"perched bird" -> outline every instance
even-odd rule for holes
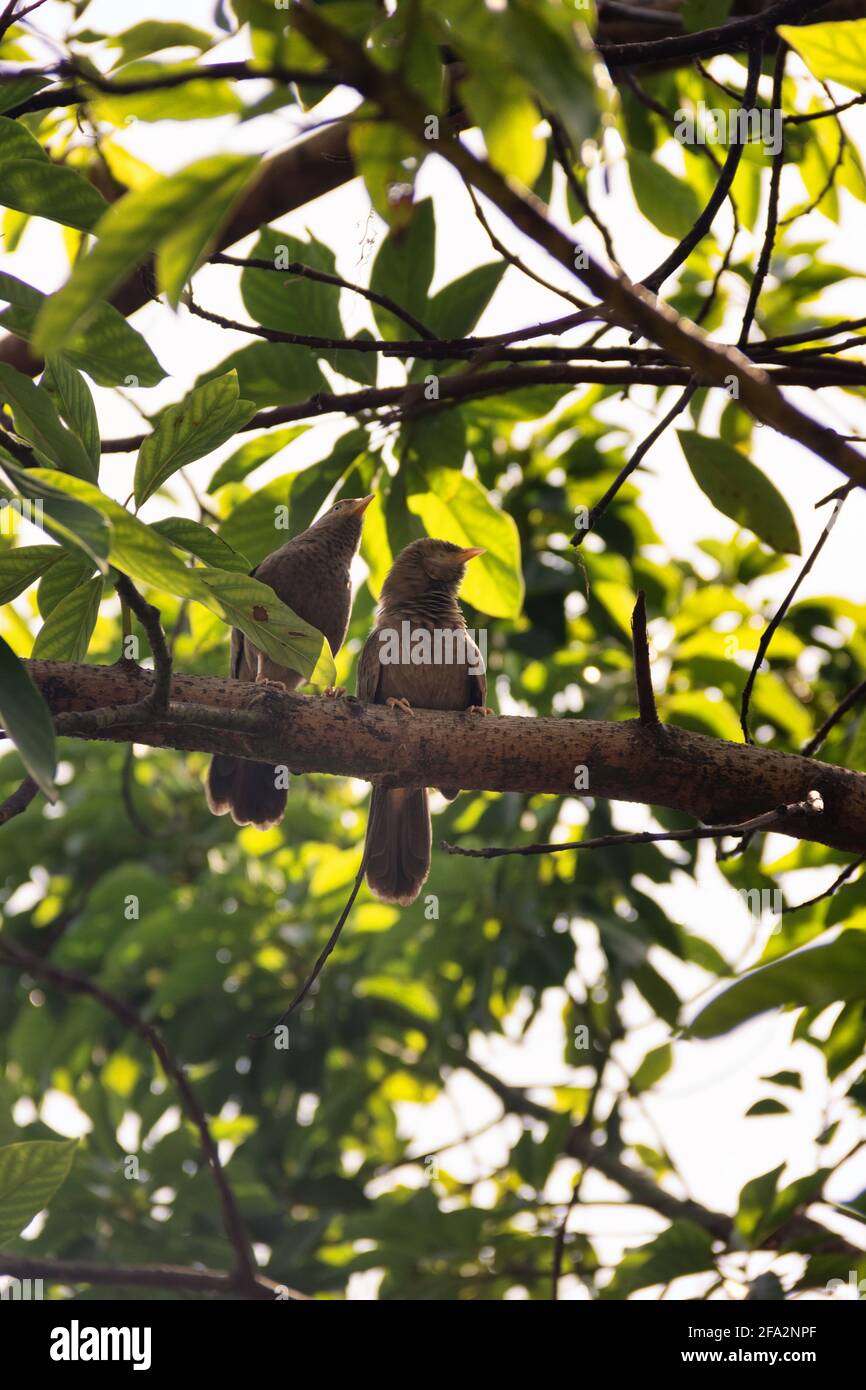
[[[483,553],[483,548],[463,548],[448,542],[426,538],[411,543],[397,557],[383,586],[375,627],[365,645],[359,661],[357,693],[365,701],[393,705],[411,714],[412,706],[443,710],[475,710],[486,713],[486,677],[480,651],[469,635],[457,597],[468,560]],[[407,905],[415,900],[430,871],[431,829],[426,789],[373,787],[367,831],[366,879],[372,892],[383,901]],[[460,789],[444,788],[442,794],[452,800]]]
[[[270,586],[284,603],[323,634],[335,656],[345,637],[351,610],[350,566],[359,547],[364,513],[373,495],[362,498],[340,500],[312,525],[263,559],[252,572],[255,578]],[[278,823],[284,813],[287,793],[274,765],[217,754],[212,758],[207,781],[207,799],[210,810],[218,816],[230,811],[236,824],[267,828]],[[293,691],[304,679],[300,673],[275,662],[238,629],[232,629],[230,675],[235,679],[279,685]]]

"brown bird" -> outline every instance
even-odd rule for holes
[[[468,560],[483,553],[483,548],[461,548],[449,542],[426,538],[411,543],[397,557],[383,585],[376,625],[365,645],[359,661],[357,692],[362,700],[390,705],[411,713],[412,706],[445,710],[475,710],[486,713],[486,678],[481,654],[469,635],[457,597]],[[424,788],[372,788],[366,846],[366,878],[371,891],[383,901],[408,905],[417,898],[430,870],[431,830],[427,793]],[[441,791],[450,801],[460,789],[446,788]]]
[[[341,500],[307,529],[264,558],[251,574],[270,587],[285,604],[324,635],[334,656],[345,638],[351,610],[350,566],[359,546],[364,513],[373,495],[362,498]],[[207,799],[210,810],[218,816],[230,812],[236,824],[267,828],[280,822],[285,809],[287,794],[274,765],[216,754],[211,762],[207,783]],[[230,673],[234,679],[280,685],[289,691],[301,684],[304,677],[295,670],[281,666],[260,650],[238,629],[232,629]]]

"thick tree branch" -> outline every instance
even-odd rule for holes
[[[731,824],[765,813],[768,808],[802,802],[814,788],[826,808],[821,816],[782,816],[777,828],[788,834],[857,853],[866,851],[866,775],[792,754],[728,742],[672,726],[649,730],[636,721],[608,722],[572,719],[509,717],[481,720],[459,713],[418,711],[411,721],[382,706],[365,706],[351,697],[339,702],[266,690],[244,682],[183,675],[173,676],[168,714],[160,719],[140,714],[131,726],[125,724],[125,706],[141,705],[153,681],[150,673],[136,669],[34,661],[25,663],[55,716],[58,732],[83,737],[227,754],[290,765],[293,769],[359,777],[389,785],[455,785],[466,789],[575,795],[575,768],[587,768],[589,795],[670,807],[709,824]]]

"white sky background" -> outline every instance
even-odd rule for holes
[[[812,1140],[836,1114],[816,1050],[801,1043],[790,1045],[791,1017],[766,1016],[719,1041],[677,1044],[675,1066],[625,1128],[626,1137],[656,1146],[655,1125],[694,1198],[716,1209],[733,1211],[743,1182],[786,1161],[788,1182],[844,1155],[863,1134],[863,1125],[845,1124],[819,1158]],[[165,174],[214,151],[274,153],[302,133],[302,118],[291,108],[241,125],[233,119],[131,125],[123,142],[130,151]],[[733,531],[696,487],[671,429],[653,451],[641,472],[642,501],[671,556],[707,566],[693,542]],[[681,874],[671,887],[645,885],[675,918],[716,944],[727,958],[747,964],[759,955],[767,935],[713,868],[712,849],[704,844],[697,882]],[[152,303],[134,319],[170,375],[159,388],[131,393],[148,412],[182,396],[196,374],[250,340]],[[302,237],[308,229],[336,251],[338,273],[363,282],[384,231],[357,179],[276,224]],[[519,1039],[520,1016],[512,1020],[507,1039],[479,1040],[476,1057],[514,1085],[587,1084],[591,1072],[570,1071],[561,1064],[560,991],[548,991],[543,1011],[526,1038]],[[433,155],[421,169],[417,195],[434,194],[439,229],[434,289],[495,256],[455,172]],[[828,515],[813,504],[841,481],[838,473],[791,441],[766,428],[757,430],[754,459],[787,497],[800,528],[806,554]],[[622,152],[614,139],[609,151],[609,193],[597,171],[589,183],[594,205],[611,230],[625,272],[638,280],[666,254],[672,244],[640,217],[634,205]],[[480,1083],[461,1073],[433,1106],[403,1106],[405,1133],[415,1136],[415,1152],[427,1153],[480,1128],[498,1114],[499,1103]],[[866,602],[866,571],[862,557],[866,495],[854,491],[801,595],[833,593]],[[604,1234],[601,1250],[607,1258],[665,1225],[654,1213],[584,1205],[616,1196],[616,1189],[594,1173],[586,1181],[569,1229]],[[213,0],[93,0],[82,23],[113,34],[143,19],[179,19],[210,28]],[[510,269],[478,329],[490,334],[568,312],[563,300]],[[14,257],[0,256],[0,267],[49,292],[64,281],[69,270],[58,227],[34,221]],[[827,239],[821,259],[866,269],[866,209],[842,190],[842,229],[813,213],[800,239]],[[504,1161],[519,1121],[513,1118],[480,1139],[449,1152],[441,1161],[459,1179],[468,1180]],[[866,433],[866,408],[848,395],[791,390],[789,397],[815,416],[845,433]],[[199,303],[244,319],[234,270],[209,266],[195,278]],[[757,1078],[785,1068],[803,1072],[804,1091],[774,1091],[792,1110],[788,1116],[743,1119],[750,1104],[772,1091]],[[649,1023],[647,1007],[636,998],[629,1011],[637,1028],[614,1055],[631,1072],[649,1048],[667,1039],[666,1025]],[[659,416],[650,388],[636,388],[629,402],[606,401],[604,417],[641,437]],[[556,283],[569,284],[567,275],[488,206],[492,227],[526,262]],[[113,392],[95,388],[104,437],[140,430],[140,416]],[[320,459],[348,423],[337,416],[322,422],[292,447],[292,466]],[[850,282],[826,293],[821,309],[847,318],[866,314],[866,291]],[[703,973],[656,952],[655,962],[686,999],[706,987]],[[866,1152],[836,1174],[829,1194],[848,1201],[866,1186]],[[101,484],[122,502],[130,490],[134,457],[109,456]],[[836,871],[814,869],[788,879],[795,901],[823,889]],[[39,31],[60,35],[68,21],[68,9],[51,1],[33,17]],[[619,802],[615,810],[620,829],[641,829],[652,823],[645,808]],[[575,924],[583,979],[593,979],[594,932]],[[348,331],[372,325],[368,304],[343,294]],[[866,1245],[862,1228],[824,1209],[815,1214],[859,1245]],[[792,571],[762,581],[761,596],[778,601],[791,582]],[[575,1164],[561,1163],[550,1190],[567,1201]],[[223,43],[205,62],[248,56],[243,38]],[[847,130],[865,147],[866,115],[858,109],[845,116]],[[376,1273],[353,1281],[353,1297],[373,1297]],[[802,197],[795,175],[786,170],[782,201]],[[722,336],[735,339],[746,288],[736,280],[742,299]],[[217,455],[190,470],[200,485],[210,477]],[[257,485],[286,470],[278,460],[257,473]],[[565,1279],[561,1296],[585,1297],[573,1279]],[[76,1123],[56,1112],[49,1122],[70,1133]],[[601,251],[592,228],[580,229],[593,254]],[[755,253],[746,234],[737,245],[741,255]],[[676,1287],[679,1298],[707,1281]],[[843,1076],[832,1088],[840,1096],[848,1084]],[[792,843],[774,836],[779,854]],[[564,216],[560,189],[553,212]],[[398,1179],[419,1181],[408,1169]],[[744,1293],[732,1283],[728,1296]]]

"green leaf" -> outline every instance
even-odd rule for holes
[[[274,405],[287,405],[306,400],[317,393],[328,389],[328,384],[310,350],[287,344],[262,341],[237,350],[216,366],[198,377],[197,386],[233,370],[237,372],[241,397],[255,402],[258,408]]]
[[[320,354],[320,360],[324,360],[335,372],[368,386],[376,386],[378,377],[378,351],[360,351],[345,347],[329,351],[325,351]],[[350,342],[366,341],[373,342],[373,335],[366,329],[362,329],[351,337]]]
[[[743,454],[720,440],[706,437],[694,431],[678,431],[678,436],[690,469],[698,485],[718,510],[742,526],[746,527],[773,549],[781,553],[801,554],[801,547],[796,522],[785,499],[771,482]]]
[[[105,212],[107,204],[95,188],[73,169],[55,165],[46,159],[44,163],[36,160],[3,161],[0,165],[3,204],[28,215],[42,217],[85,232],[91,232]]]
[[[158,283],[176,304],[183,284],[259,165],[259,161],[248,156],[220,155],[206,158],[139,191],[130,192],[109,208],[95,230],[99,240],[90,252],[76,264],[67,283],[42,306],[35,325],[34,346],[39,353],[57,352],[66,346],[73,333],[91,318],[100,299],[106,298],[147,255],[158,247]]]
[[[411,223],[400,231],[392,230],[380,246],[371,271],[370,288],[393,299],[402,308],[424,322],[429,288],[434,270],[435,228],[433,201],[428,198],[415,205]],[[403,340],[407,335],[407,325],[388,311],[374,304],[372,309],[381,337],[391,340]]]
[[[237,87],[228,81],[192,78],[180,86],[113,96],[97,89],[91,94],[90,109],[94,121],[111,123],[122,128],[130,116],[143,122],[200,120],[239,114],[244,110]],[[194,71],[189,62],[167,63],[136,61],[111,74],[123,81],[157,79],[177,73]]]
[[[207,455],[236,434],[256,411],[254,402],[239,400],[238,373],[231,371],[192,390],[183,401],[164,410],[155,429],[144,441],[139,451],[135,469],[134,496],[139,507],[181,467]]]
[[[714,1269],[711,1233],[689,1220],[678,1220],[648,1243],[628,1252],[615,1270],[612,1280],[600,1292],[603,1299],[625,1299],[634,1292],[654,1285],[667,1284],[677,1278]]]
[[[218,599],[229,620],[249,637],[258,649],[265,652],[280,664],[300,672],[305,679],[328,686],[334,684],[336,672],[328,645],[320,632],[302,619],[280,600],[269,586],[252,577],[232,571],[209,568],[197,572]]]
[[[85,658],[96,622],[103,589],[103,578],[96,576],[70,591],[54,608],[37,635],[32,652],[33,659],[81,662]]]
[[[45,469],[15,470],[16,480],[23,476],[46,497],[49,491],[62,494],[96,513],[107,523],[106,536],[110,562],[133,578],[152,584],[178,596],[193,599],[212,607],[210,592],[197,580],[197,571],[190,569],[177,557],[169,544],[152,528],[141,522],[123,507],[93,485],[72,476]]]
[[[524,591],[518,531],[513,518],[493,505],[480,483],[452,469],[434,468],[423,471],[423,481],[428,491],[410,493],[409,505],[412,512],[421,518],[428,535],[466,547],[480,545],[485,546],[485,554],[471,561],[468,566],[462,592],[463,597],[477,609],[492,616],[515,618],[521,611]]]
[[[755,1102],[745,1113],[747,1117],[757,1117],[769,1115],[782,1115],[790,1113],[789,1108],[777,1099],[768,1097]]]
[[[289,499],[296,474],[281,476],[260,488],[233,508],[219,528],[219,535],[236,550],[248,556],[254,565],[288,539]],[[277,536],[278,531],[285,533]]]
[[[271,271],[246,268],[241,275],[241,292],[245,308],[255,322],[275,330],[337,339],[344,337],[339,308],[340,289],[300,276],[278,275]],[[308,242],[268,227],[262,230],[249,256],[279,265],[300,262],[332,275],[336,273],[335,254],[312,236]]]
[[[90,390],[81,374],[61,355],[47,358],[47,366],[40,383],[50,394],[58,411],[80,442],[91,463],[94,479],[98,474],[101,457],[101,443],[98,419]]]
[[[693,188],[640,149],[630,149],[627,158],[629,175],[636,202],[641,213],[662,233],[678,241],[691,230],[701,211],[698,198]]]
[[[54,730],[48,709],[40,693],[21,662],[2,637],[0,637],[0,719],[7,734],[15,746],[27,770],[50,801],[56,800],[54,777],[56,766],[56,751]]]
[[[110,387],[122,384],[135,387],[152,387],[165,378],[165,373],[145,340],[111,304],[103,303],[98,305],[86,328],[71,335],[63,355],[65,359],[90,375],[97,384]],[[10,306],[0,314],[0,325],[26,340],[30,341],[38,313],[48,296],[10,275],[0,273],[0,299]]]
[[[849,930],[830,943],[797,951],[747,973],[709,1003],[697,1016],[691,1026],[692,1035],[702,1038],[717,1037],[770,1009],[782,1007],[807,1007],[819,1010],[839,1001],[851,1001],[866,998],[866,934]]]
[[[414,213],[412,190],[419,160],[425,153],[406,131],[391,121],[369,122],[356,119],[349,131],[349,146],[356,170],[364,180],[373,208],[394,231],[402,231],[412,224]]]
[[[250,440],[241,446],[219,465],[209,483],[207,490],[211,495],[227,484],[242,481],[259,466],[273,457],[297,438],[310,430],[308,424],[270,430]]]
[[[595,135],[599,122],[599,103],[607,104],[604,93],[595,80],[590,52],[580,45],[569,6],[538,6],[531,0],[512,0],[501,15],[493,15],[494,24],[502,24],[509,48],[509,55],[527,80],[532,84],[547,109],[556,112],[564,126],[574,149],[579,152],[584,141]]]
[[[72,481],[71,476],[44,470],[22,468],[15,464],[0,451],[3,468],[15,485],[19,497],[39,504],[31,512],[31,519],[59,541],[64,548],[77,556],[85,554],[102,573],[107,573],[110,536],[106,522],[100,511],[70,498],[66,480]],[[62,486],[49,486],[45,479],[49,476],[61,479]]]
[[[503,261],[484,264],[474,268],[443,288],[430,300],[426,320],[427,326],[438,336],[444,338],[457,338],[466,336],[471,333],[498,286],[506,267]]]
[[[71,1139],[62,1141],[37,1141],[13,1143],[0,1148],[0,1247],[6,1246],[26,1228],[30,1222],[48,1203],[70,1172],[78,1141]]]
[[[782,1165],[747,1182],[741,1190],[735,1221],[735,1226],[743,1242],[748,1246],[759,1244],[767,1217],[776,1197],[778,1181],[786,1165]]]
[[[248,574],[253,567],[247,557],[235,550],[223,539],[208,527],[192,520],[182,517],[170,517],[154,523],[151,528],[164,536],[175,546],[186,550],[209,565],[226,570],[235,570]]]
[[[501,173],[512,177],[530,188],[543,168],[545,156],[545,141],[535,135],[541,117],[528,85],[515,74],[489,71],[475,73],[460,84],[460,91],[473,120],[483,132],[489,162]]]
[[[670,1043],[665,1043],[649,1051],[645,1056],[631,1079],[631,1090],[635,1095],[652,1088],[670,1070],[673,1060],[673,1051]]]
[[[37,591],[37,607],[44,621],[62,599],[89,578],[93,570],[93,564],[90,558],[78,551],[66,551],[57,546],[62,557],[57,564],[52,565],[40,581]]]
[[[783,25],[777,26],[777,32],[801,57],[814,76],[823,81],[836,81],[858,92],[866,92],[866,20],[859,19],[798,27]]]
[[[267,585],[240,573],[218,568],[189,568],[178,558],[170,543],[153,527],[147,526],[95,487],[83,481],[48,470],[28,470],[28,475],[42,488],[55,488],[99,512],[108,522],[111,562],[131,577],[153,585],[175,595],[197,601],[250,636],[256,646],[282,664],[301,672],[304,678],[334,684],[334,664],[321,633],[292,612]]]
[[[9,110],[24,102],[48,85],[49,80],[43,77],[26,75],[16,78],[5,78],[0,86],[0,112]]]
[[[194,47],[203,52],[213,45],[213,37],[209,32],[181,22],[166,22],[154,20],[146,20],[135,24],[110,38],[106,47],[121,50],[118,66],[159,51],[177,47]]]
[[[63,425],[48,391],[35,385],[31,379],[10,365],[0,362],[0,400],[5,401],[12,409],[17,433],[30,443],[40,456],[50,463],[81,478],[95,481],[96,473],[92,462],[80,440]]]
[[[728,17],[733,0],[685,0],[681,13],[684,30],[690,33],[721,26]]]
[[[57,545],[42,544],[30,546],[21,546],[0,551],[0,604],[7,604],[27,589],[30,585],[64,557],[64,550]]]
[[[72,168],[53,163],[40,144],[24,125],[5,117],[0,117],[0,183],[4,205],[30,215],[41,216],[84,231],[90,231],[106,211],[106,201],[84,177]]]

